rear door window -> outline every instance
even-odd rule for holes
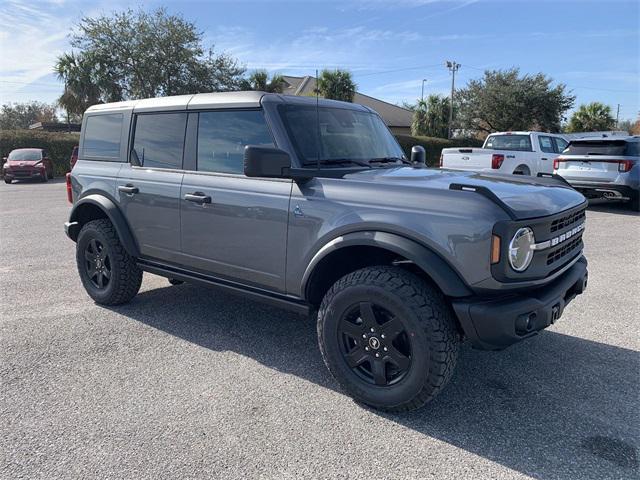
[[[103,115],[89,115],[84,126],[83,141],[83,156],[98,159],[118,159],[120,156],[120,150],[123,118],[123,114],[107,114]]]
[[[542,152],[551,153],[555,153],[554,148],[552,140],[552,138],[548,136],[539,136],[539,142],[540,148]]]
[[[174,113],[140,114],[136,116],[133,146],[131,153],[131,162],[135,165],[151,168],[181,169],[182,165],[187,119],[187,113]]]
[[[562,138],[556,137],[554,139],[556,146],[556,153],[561,153],[567,148],[568,142]]]
[[[275,146],[262,111],[254,110],[238,110],[233,111],[203,112],[199,114],[197,152],[197,171],[243,174],[244,154],[244,147],[248,145]]]

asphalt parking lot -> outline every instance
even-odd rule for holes
[[[141,292],[131,304],[110,309],[95,305],[84,292],[75,270],[74,244],[65,237],[62,227],[69,210],[63,181],[0,185],[0,478],[315,478],[497,478],[575,479],[638,478],[640,451],[639,259],[640,217],[621,207],[590,207],[585,234],[591,279],[587,292],[572,303],[558,323],[537,337],[502,352],[479,352],[464,346],[453,381],[433,403],[418,412],[399,415],[381,414],[365,409],[340,392],[324,366],[317,347],[314,321],[208,289],[186,285],[171,287],[166,280],[146,273]]]

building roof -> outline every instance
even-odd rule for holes
[[[353,102],[366,106],[377,112],[389,127],[410,127],[413,119],[413,112],[409,110],[387,102],[356,92]],[[299,96],[306,95],[313,95],[316,87],[316,81],[314,77],[310,76],[299,77],[293,76],[282,76],[287,84],[282,94]]]

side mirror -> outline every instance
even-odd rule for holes
[[[248,177],[279,178],[290,178],[289,170],[291,167],[291,160],[288,153],[280,149],[272,147],[266,147],[247,145],[244,150],[244,174]]]
[[[411,159],[412,164],[417,165],[421,165],[419,164],[426,165],[426,152],[424,147],[418,145],[412,147],[411,154]]]

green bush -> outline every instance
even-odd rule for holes
[[[0,133],[0,158],[6,157],[12,149],[23,148],[42,148],[48,151],[55,168],[55,175],[60,176],[69,171],[69,163],[71,154],[74,146],[78,145],[79,139],[79,133],[46,132],[35,130],[2,130]]]
[[[431,167],[438,166],[441,152],[443,148],[460,147],[482,147],[483,141],[472,138],[451,139],[451,140],[441,138],[404,135],[395,135],[407,158],[410,158],[411,152],[411,148],[416,145],[424,146],[426,154],[427,165]]]

